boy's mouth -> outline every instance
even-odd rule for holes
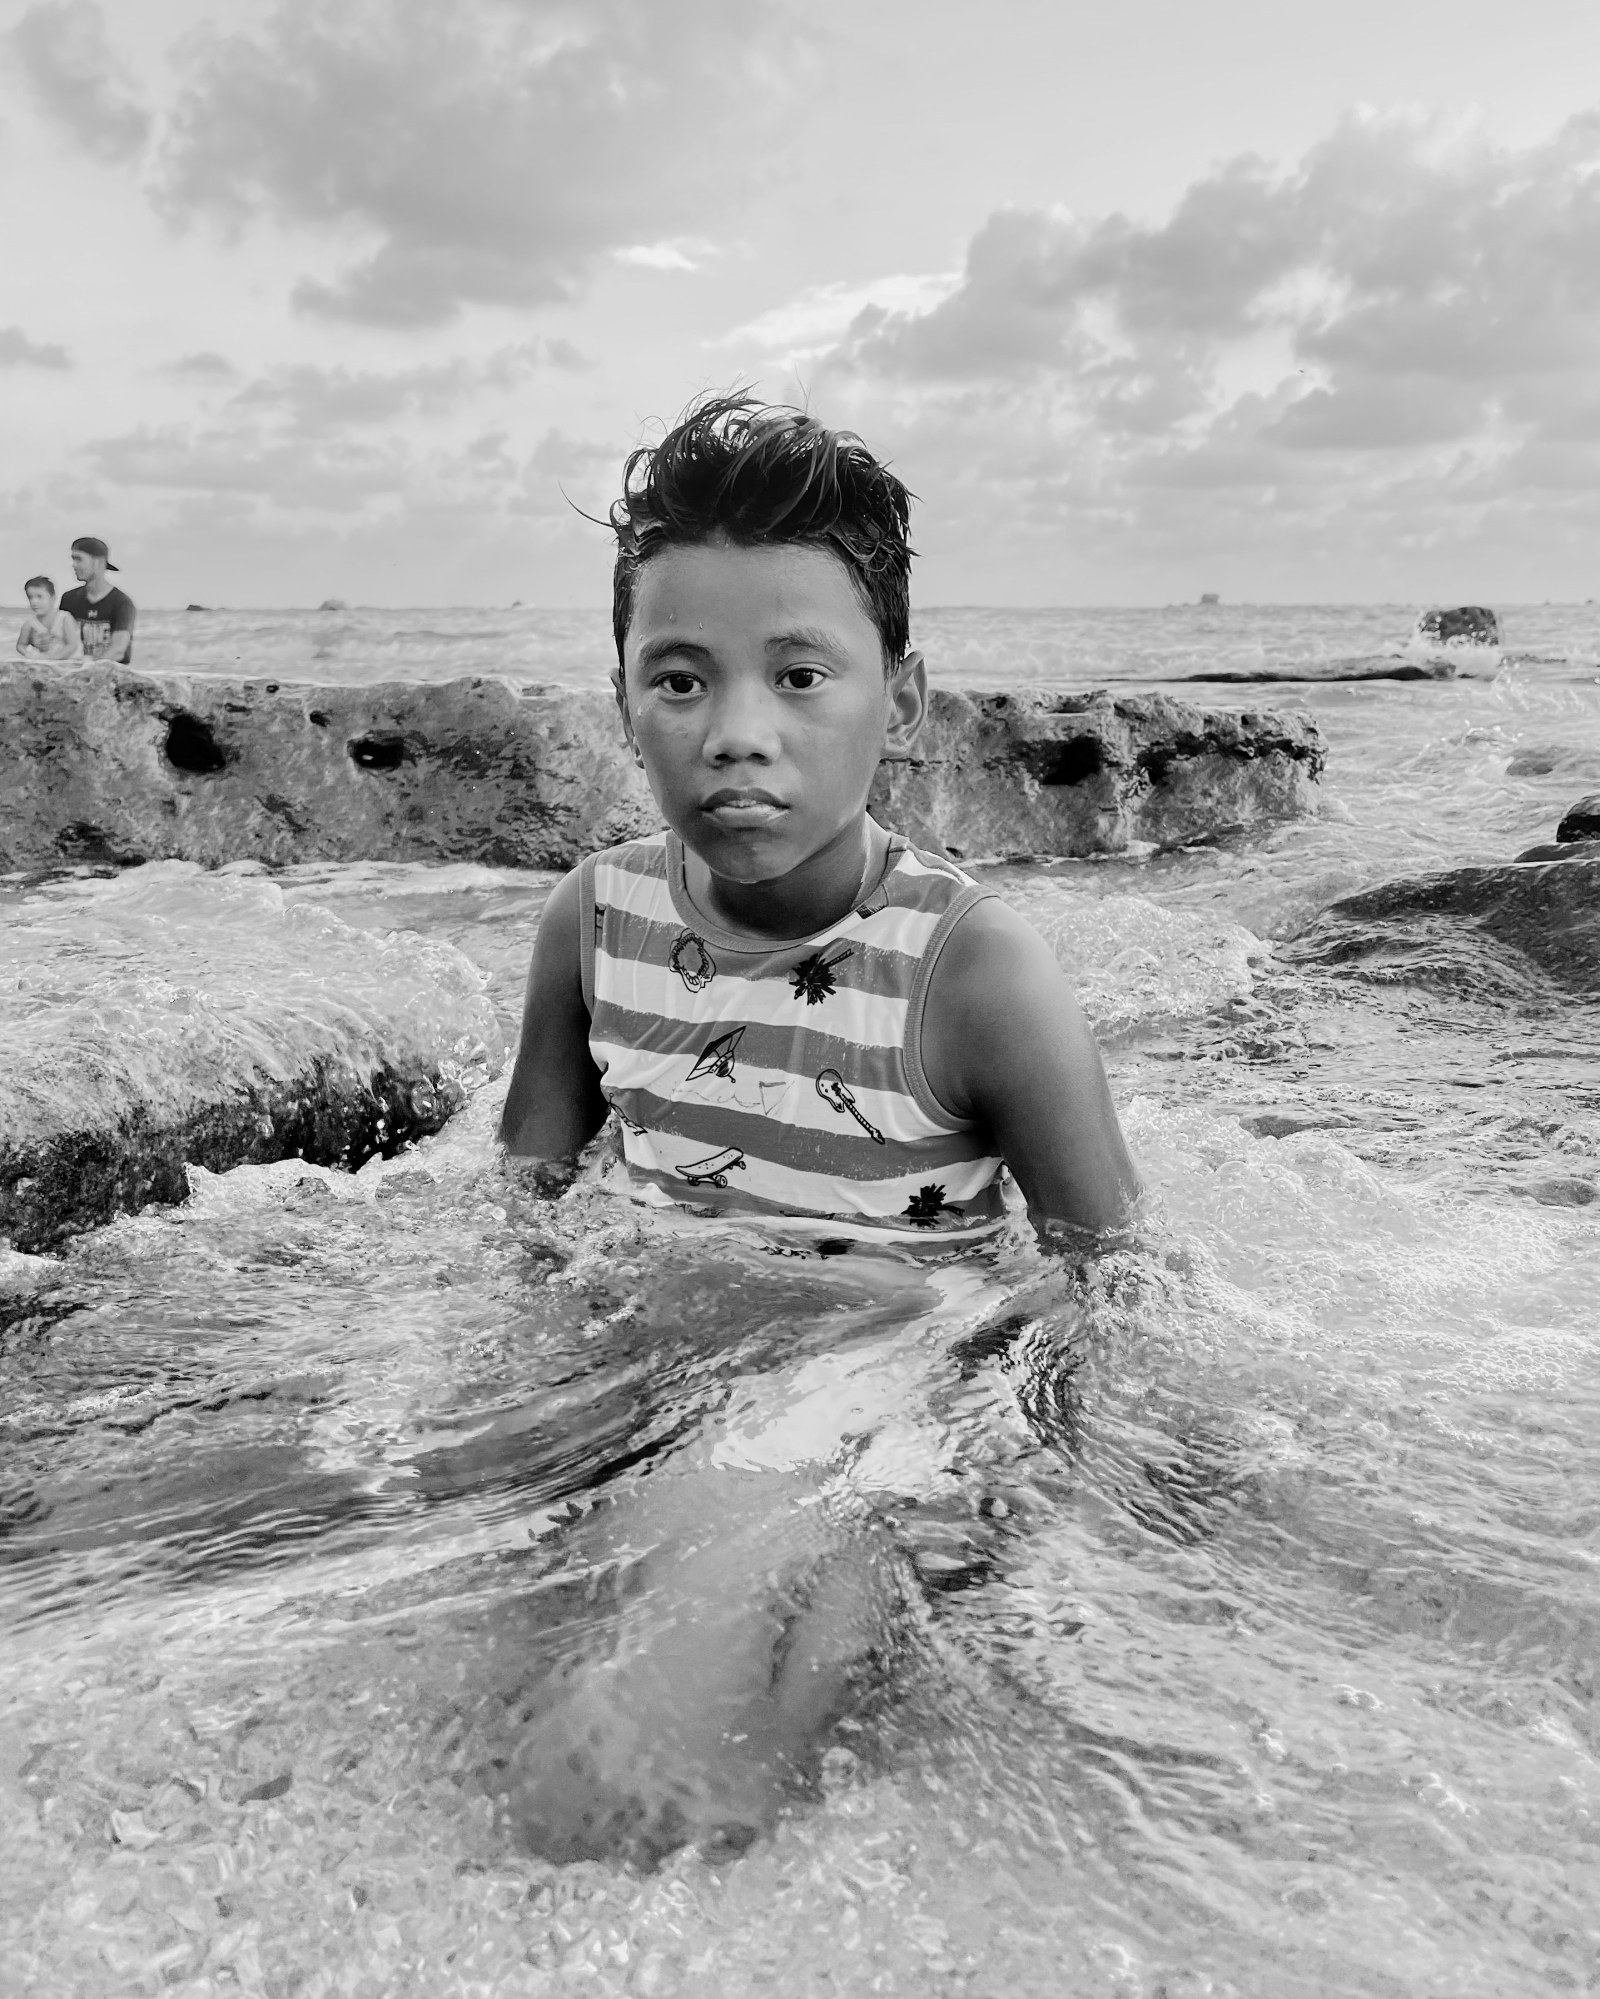
[[[753,827],[768,824],[788,809],[784,803],[772,795],[758,789],[739,789],[725,788],[709,795],[701,804],[700,811],[720,825],[732,827]]]

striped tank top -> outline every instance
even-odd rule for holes
[[[859,907],[816,935],[771,946],[737,939],[711,925],[688,900],[681,842],[669,831],[588,857],[580,869],[582,991],[591,1016],[590,1045],[605,1096],[618,1117],[635,1198],[656,1205],[781,1218],[804,1232],[958,1242],[991,1233],[1004,1220],[999,1158],[985,1132],[945,1111],[931,1092],[921,1062],[922,1013],[934,965],[957,920],[989,893],[952,864],[892,836],[885,874]]]

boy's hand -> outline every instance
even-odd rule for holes
[[[1128,1222],[1140,1191],[1139,1178],[1116,1117],[1097,1047],[1080,1007],[1049,946],[1015,910],[992,898],[974,906],[953,929],[933,972],[923,1024],[923,1063],[933,1095],[954,1115],[973,1118],[988,1128],[1027,1200],[1030,1216],[1047,1238],[1060,1226],[1100,1237]]]

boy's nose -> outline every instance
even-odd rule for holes
[[[768,763],[776,759],[779,747],[776,724],[763,690],[734,688],[721,690],[715,699],[702,753],[706,760],[719,765],[750,760]]]

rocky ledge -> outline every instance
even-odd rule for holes
[[[45,670],[17,663],[0,670],[0,870],[50,871],[64,864],[186,859],[212,866],[248,858],[268,864],[377,859],[564,868],[591,849],[657,826],[655,805],[625,749],[609,694],[520,685],[494,678],[352,687],[151,675],[105,665]],[[1325,752],[1315,723],[1303,714],[1202,710],[1160,695],[1115,698],[1106,693],[969,695],[939,691],[914,761],[883,767],[873,805],[914,839],[964,857],[1025,854],[1091,855],[1176,846],[1313,809]]]
[[[0,1246],[38,1253],[121,1213],[186,1198],[189,1163],[214,1170],[291,1158],[350,1169],[441,1127],[475,1082],[498,1069],[505,1048],[483,975],[452,947],[407,934],[360,931],[314,905],[291,905],[267,876],[167,862],[102,879],[58,880],[19,898],[6,913],[6,973],[0,994]]]
[[[1591,998],[1600,992],[1600,840],[1567,859],[1477,866],[1391,881],[1329,904],[1288,949],[1289,958],[1360,968],[1381,979],[1458,985],[1466,991],[1491,983],[1494,955],[1530,966],[1559,986]]]

